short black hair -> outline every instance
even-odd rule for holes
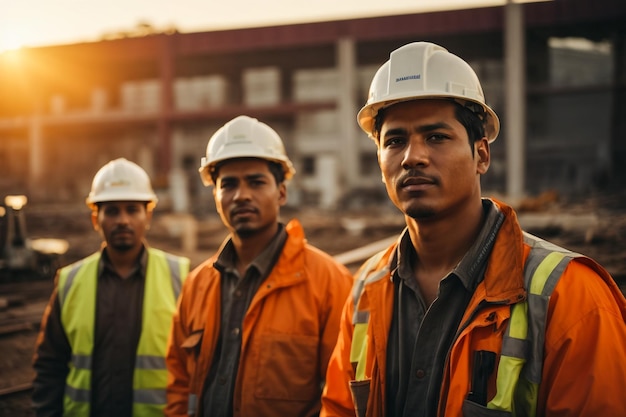
[[[258,159],[267,162],[269,170],[275,179],[277,186],[285,181],[285,171],[283,167],[280,163],[274,161],[257,158],[246,158],[249,159]],[[217,163],[211,172],[211,178],[214,184],[216,185],[220,167],[230,160],[225,160]]]

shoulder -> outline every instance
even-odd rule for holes
[[[62,280],[66,278],[70,273],[74,274],[77,273],[80,268],[91,263],[96,263],[100,260],[101,256],[101,252],[96,252],[86,257],[60,268],[57,272],[57,282],[60,278]]]
[[[171,253],[158,249],[149,246],[148,250],[148,254],[152,256],[162,257],[169,261],[184,262],[188,263],[190,261],[189,258],[184,256],[178,255]]]
[[[204,261],[200,264],[191,270],[186,281],[184,285],[187,286],[195,286],[212,281],[218,281],[220,276],[219,272],[214,266],[215,259],[213,257]]]
[[[551,303],[560,303],[571,306],[571,310],[577,310],[572,314],[586,314],[593,310],[601,309],[621,315],[624,308],[624,297],[615,282],[607,271],[590,258],[582,256],[572,259],[568,264],[554,290]]]

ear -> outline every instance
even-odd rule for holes
[[[383,184],[387,184],[386,183],[384,175],[382,171],[382,167],[380,159],[380,149],[378,146],[377,151],[377,155],[378,167],[380,171],[381,177],[381,181]]]
[[[285,205],[287,201],[287,188],[285,182],[283,182],[279,184],[278,188],[279,194],[279,198],[278,202],[281,207]]]
[[[476,142],[475,143],[475,157],[477,161],[477,174],[483,175],[487,172],[490,165],[490,146],[487,138],[483,136],[483,138]]]
[[[153,216],[153,209],[147,209],[146,207],[146,230],[149,230],[151,225],[151,223]]]
[[[221,204],[219,204],[219,202],[217,198],[217,188],[218,187],[214,186],[212,188],[212,193],[214,200],[216,210],[220,216],[222,215],[222,211]]]
[[[95,231],[99,231],[100,229],[100,227],[98,221],[98,211],[96,210],[92,210],[91,215],[91,219],[92,225]]]

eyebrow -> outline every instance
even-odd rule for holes
[[[267,178],[268,176],[267,174],[261,173],[255,173],[247,175],[246,175],[242,178],[246,181],[254,180],[262,178]],[[234,176],[225,176],[221,178],[221,182],[228,181],[238,181],[240,177]]]
[[[439,123],[434,123],[420,126],[415,129],[415,133],[424,133],[442,129],[451,130],[452,126],[447,123],[443,122],[437,122]],[[385,132],[384,136],[390,135],[405,134],[407,133],[407,129],[403,128],[394,128]]]

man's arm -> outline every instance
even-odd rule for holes
[[[190,380],[187,365],[192,358],[188,358],[188,352],[183,346],[187,336],[181,322],[181,311],[186,300],[183,292],[176,312],[173,317],[171,330],[167,350],[166,363],[168,371],[167,400],[167,404],[165,410],[165,415],[169,417],[180,416],[187,416],[188,412],[188,404]]]
[[[42,320],[40,332],[36,344],[33,365],[35,376],[33,384],[32,404],[37,417],[50,417],[63,416],[63,403],[66,380],[69,370],[68,364],[71,359],[71,348],[62,324],[60,306],[56,289],[55,289],[46,308]]]
[[[352,320],[352,306],[353,302],[350,296],[345,303],[340,321],[340,327],[337,342],[329,362],[326,374],[326,381],[323,392],[322,401],[322,407],[320,417],[355,417],[354,407],[348,382],[354,378],[350,361],[350,353],[353,329]]]
[[[608,285],[588,266],[574,260],[569,264],[551,296],[546,337],[546,347],[542,381],[540,387],[538,415],[552,416],[561,415],[584,417],[603,416],[626,416],[626,402],[623,398],[623,391],[626,384],[626,327],[620,306],[624,301],[620,294],[612,294]]]

